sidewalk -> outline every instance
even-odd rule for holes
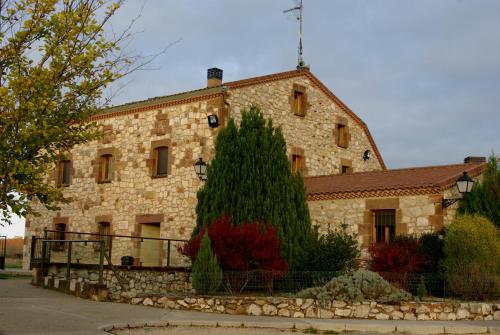
[[[350,331],[386,333],[396,331],[411,334],[436,334],[441,333],[464,334],[479,334],[483,333],[500,334],[500,321],[458,321],[452,322],[430,321],[393,321],[336,319],[337,320],[298,319],[271,317],[259,317],[180,311],[124,304],[95,302],[78,298],[58,292],[31,286],[27,279],[0,280],[0,335],[13,334],[20,335],[43,334],[83,334],[88,335],[105,334],[113,327],[133,327],[146,325],[155,326],[206,326],[262,328],[291,329],[291,328],[302,329],[312,328],[325,331]],[[260,334],[257,329],[253,333]]]

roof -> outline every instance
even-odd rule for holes
[[[354,173],[338,175],[333,175],[310,177],[304,179],[309,200],[337,199],[377,196],[400,195],[427,194],[438,193],[453,186],[458,178],[462,175],[465,170],[471,177],[475,177],[481,174],[485,170],[486,163],[469,163],[467,164],[459,164],[438,166],[420,167],[375,171]]]
[[[353,121],[361,127],[372,147],[374,153],[383,169],[387,168],[366,124],[348,107],[337,97],[318,79],[310,72],[308,68],[301,68],[295,70],[283,72],[224,83],[219,86],[184,92],[176,94],[157,97],[128,103],[111,107],[96,115],[90,118],[93,121],[155,109],[163,108],[174,105],[178,105],[203,100],[207,100],[223,96],[225,88],[232,89],[238,89],[244,87],[261,84],[269,82],[302,76],[306,77],[349,116]]]

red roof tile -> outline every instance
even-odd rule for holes
[[[465,171],[472,177],[478,176],[485,170],[486,163],[469,163],[467,164],[461,164],[437,166],[408,168],[355,173],[339,175],[333,175],[310,177],[304,178],[306,189],[309,196],[321,194],[327,194],[351,192],[359,192],[424,188],[428,189],[431,188],[446,189],[453,185],[459,176]]]

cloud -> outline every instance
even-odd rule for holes
[[[493,0],[462,1],[452,0],[401,1],[397,0],[370,1],[366,0],[305,0],[304,23],[305,61],[311,65],[312,72],[357,113],[368,125],[389,168],[417,165],[442,164],[459,162],[467,155],[488,155],[493,150],[500,153],[500,141],[497,134],[500,130],[500,21],[497,16],[500,11],[500,2]],[[206,68],[214,66],[223,68],[226,81],[293,69],[296,64],[297,22],[286,17],[281,11],[294,6],[294,2],[286,0],[272,1],[217,0],[201,1],[148,0],[135,28],[142,31],[131,44],[131,49],[146,54],[154,54],[173,41],[182,38],[181,42],[173,46],[151,64],[152,70],[136,72],[114,103],[120,103],[204,87]],[[115,20],[116,27],[123,27],[139,12],[142,2],[130,1]]]

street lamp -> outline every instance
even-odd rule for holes
[[[471,192],[474,182],[474,180],[466,173],[468,172],[463,172],[463,175],[458,178],[456,182],[457,190],[458,188],[459,193],[463,195]],[[457,198],[449,199],[443,199],[442,202],[442,208],[446,208],[453,204],[459,200],[463,198],[461,197]]]
[[[207,168],[207,164],[205,163],[201,157],[200,157],[198,161],[195,162],[194,166],[196,175],[197,175],[200,180],[205,181],[207,178],[206,172]]]

